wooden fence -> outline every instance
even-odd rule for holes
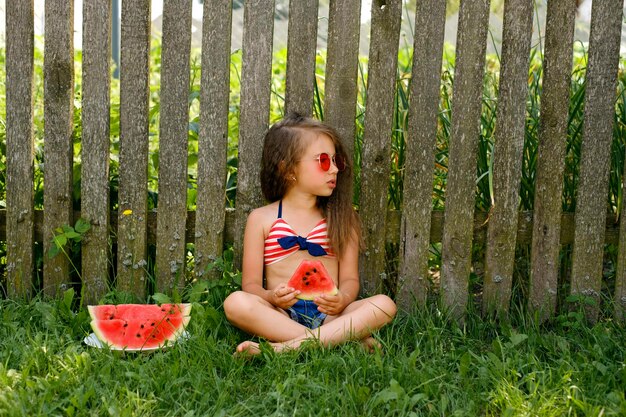
[[[362,158],[360,208],[366,245],[360,263],[364,291],[379,291],[385,270],[385,243],[400,243],[398,302],[405,307],[425,302],[429,290],[428,261],[430,243],[442,242],[441,292],[443,304],[461,318],[466,310],[473,240],[486,242],[483,311],[507,311],[510,302],[516,242],[532,244],[529,308],[544,320],[556,312],[560,246],[573,241],[571,292],[599,300],[604,242],[620,243],[614,296],[616,317],[624,318],[626,309],[626,222],[606,224],[606,201],[622,15],[623,0],[593,1],[582,152],[576,214],[561,213],[561,205],[576,1],[548,1],[543,85],[534,213],[523,213],[518,210],[533,7],[533,0],[507,1],[505,5],[493,181],[493,205],[488,218],[474,209],[483,76],[488,30],[489,0],[462,0],[459,17],[445,213],[433,212],[431,200],[445,17],[445,0],[417,1],[402,212],[386,215],[389,160],[402,4],[401,0],[373,0]],[[148,243],[156,242],[156,289],[167,292],[180,285],[185,269],[185,242],[195,242],[195,272],[200,278],[210,262],[220,256],[224,241],[232,241],[239,253],[246,214],[263,202],[257,182],[262,143],[269,116],[274,0],[245,0],[239,131],[239,164],[235,211],[225,212],[231,17],[231,0],[204,0],[197,211],[186,212],[189,65],[192,0],[164,1],[159,141],[160,153],[158,215],[147,210],[149,91],[150,0],[122,1],[121,60],[119,211],[109,214],[109,195],[111,0],[84,1],[83,19],[81,216],[93,225],[82,245],[82,277],[85,303],[97,300],[108,289],[111,239],[117,239],[117,287],[144,296]],[[34,144],[33,133],[33,0],[7,1],[6,62],[7,208],[2,213],[0,239],[7,242],[6,286],[9,297],[30,297],[33,285],[35,241],[43,241],[47,253],[55,227],[73,223],[72,196],[73,0],[45,0],[44,114],[45,118],[45,187],[43,215],[33,207]],[[325,88],[325,121],[337,128],[350,152],[354,147],[358,64],[360,0],[330,0]],[[288,55],[285,109],[312,115],[318,0],[290,1]],[[69,267],[66,257],[44,258],[43,287],[46,295],[54,296],[68,283]],[[592,320],[598,316],[597,306],[586,311]]]

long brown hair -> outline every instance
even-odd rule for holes
[[[347,154],[335,129],[323,123],[311,118],[304,117],[296,113],[291,113],[271,127],[265,135],[260,176],[262,192],[268,202],[274,202],[282,199],[291,186],[289,179],[293,174],[295,167],[305,150],[308,144],[303,138],[302,132],[306,130],[325,135],[331,139],[335,147],[335,152],[346,160],[346,168],[337,174],[336,188],[329,197],[317,196],[317,204],[328,222],[328,233],[331,245],[340,259],[350,240],[356,237],[358,246],[362,246],[360,223],[357,215],[352,206],[352,173],[351,158]]]

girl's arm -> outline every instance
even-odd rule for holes
[[[263,286],[265,233],[264,228],[265,223],[262,211],[258,209],[251,212],[247,220],[244,234],[242,272],[242,290],[249,293],[255,294],[273,305],[285,309],[290,307],[297,301],[294,297],[298,294],[292,289],[283,284],[271,290],[266,290]]]
[[[318,310],[329,315],[338,315],[351,303],[357,299],[360,287],[359,281],[358,264],[359,248],[357,239],[352,238],[344,253],[340,258],[338,278],[338,294],[334,296],[324,295],[316,299],[315,302],[318,306]]]
[[[242,277],[242,290],[259,296],[265,300],[270,301],[269,292],[263,288],[263,268],[264,238],[263,217],[261,212],[257,209],[252,211],[248,216],[244,233],[243,248]]]

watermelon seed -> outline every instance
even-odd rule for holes
[[[308,271],[304,274],[307,276],[311,275],[311,273],[312,272]]]
[[[307,286],[311,284],[309,282],[305,282],[305,286],[306,284]]]
[[[151,326],[155,326],[155,323],[153,322],[152,321]]]
[[[142,336],[138,333],[137,332],[136,337],[140,338]]]
[[[142,325],[139,327],[143,329],[144,328],[144,324],[140,324]]]
[[[109,320],[113,320],[114,319],[114,315],[110,315]]]
[[[313,268],[313,272],[316,273],[317,273],[317,269],[315,268]]]
[[[123,327],[127,327],[129,325],[127,324],[129,323],[125,322]]]

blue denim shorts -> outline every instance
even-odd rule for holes
[[[290,314],[291,319],[311,329],[315,329],[323,324],[323,322],[328,315],[317,310],[317,306],[313,301],[307,300],[299,300],[286,311]]]

